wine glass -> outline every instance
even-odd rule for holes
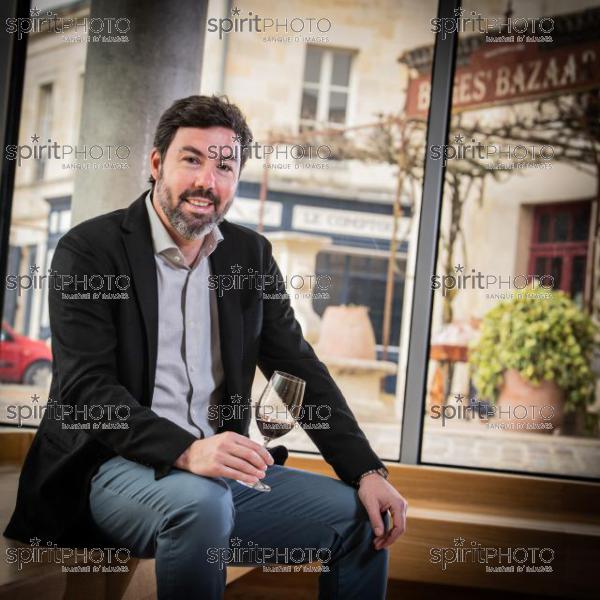
[[[304,396],[305,386],[305,381],[290,374],[275,370],[262,393],[256,406],[255,415],[257,426],[264,440],[265,449],[269,442],[286,434],[294,427],[296,419],[299,417]],[[271,488],[260,480],[253,484],[237,480],[241,484],[261,492],[270,492]]]

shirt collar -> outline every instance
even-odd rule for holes
[[[164,225],[153,207],[150,190],[146,197],[146,207],[149,216],[153,246],[155,255],[160,255],[164,257],[175,266],[187,268],[182,253]],[[215,226],[206,236],[197,260],[192,266],[193,269],[199,263],[201,259],[210,255],[219,243],[223,240],[223,236],[218,226]]]

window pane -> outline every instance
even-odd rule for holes
[[[551,274],[554,279],[554,288],[561,289],[562,280],[562,276],[563,262],[562,257],[553,257],[551,260]]]
[[[323,50],[312,46],[307,46],[304,78],[304,82],[319,83]]]
[[[564,213],[562,212],[555,215],[554,220],[554,230],[553,241],[565,241],[569,239],[569,213]]]
[[[317,115],[317,110],[318,94],[317,90],[308,89],[304,89],[303,92],[302,98],[301,119],[308,119],[315,120]]]
[[[550,234],[549,230],[550,226],[550,215],[546,213],[547,214],[541,214],[539,219],[539,223],[538,242],[548,242],[550,239]]]
[[[546,264],[547,262],[545,257],[536,257],[535,262],[534,275],[540,278],[547,273]]]
[[[330,97],[328,120],[335,123],[344,123],[346,116],[347,94],[340,92],[331,92]]]
[[[598,297],[600,264],[598,232],[591,232],[589,206],[597,196],[598,182],[594,162],[583,150],[589,143],[589,120],[596,120],[598,82],[584,66],[588,50],[597,55],[599,36],[590,16],[599,13],[600,2],[592,0],[576,4],[531,3],[522,15],[534,20],[553,19],[552,42],[531,42],[517,35],[503,43],[486,33],[459,33],[450,127],[446,171],[435,274],[441,282],[434,295],[421,460],[429,463],[521,472],[600,478],[600,438],[585,422],[595,422],[600,404],[600,365],[593,360],[592,322],[600,322]],[[487,20],[504,19],[506,6],[486,0],[478,3],[463,1],[464,14],[482,14]],[[539,159],[540,145],[560,147],[566,139],[573,155],[565,158],[557,153],[548,161]],[[523,158],[508,155],[515,123],[519,123],[518,143],[536,151]],[[465,151],[467,140],[475,140],[489,150],[476,156]],[[556,76],[581,64],[581,79]],[[537,68],[544,75],[537,90],[528,87]],[[594,283],[585,290],[586,266],[592,262]],[[409,100],[417,110],[419,95],[409,89]],[[580,169],[593,173],[583,181]],[[483,407],[481,415],[465,407]],[[540,276],[536,285],[530,271]]]
[[[590,222],[589,211],[582,210],[577,212],[573,216],[573,240],[578,241],[587,240],[589,235],[589,226]]]
[[[32,33],[28,38],[20,122],[19,143],[32,148],[32,155],[17,163],[13,197],[2,201],[12,201],[11,240],[6,275],[16,279],[18,286],[5,288],[3,312],[3,338],[0,344],[0,423],[4,426],[37,426],[47,402],[53,361],[48,310],[48,287],[52,284],[48,274],[54,250],[60,237],[70,226],[70,208],[75,171],[63,168],[76,158],[59,149],[75,145],[82,100],[81,72],[86,60],[86,44],[67,41],[66,29],[64,34],[51,31],[40,34]],[[60,2],[65,19],[89,18],[89,2]],[[12,404],[17,404],[23,418],[20,424],[6,407]],[[57,150],[49,153],[40,147],[54,144]],[[101,121],[107,115],[97,115]],[[34,158],[41,153],[42,159]]]
[[[332,85],[348,86],[349,84],[350,70],[352,58],[351,53],[345,52],[333,52],[333,63],[331,81]]]
[[[397,375],[406,372],[409,327],[402,327],[412,307],[411,288],[414,277],[414,242],[417,238],[428,108],[423,106],[405,127],[397,121],[377,122],[379,113],[387,117],[403,115],[408,79],[418,72],[419,85],[426,89],[430,79],[430,67],[408,69],[397,61],[400,56],[414,52],[418,59],[420,45],[433,43],[431,20],[437,13],[437,1],[423,0],[417,17],[408,3],[391,3],[385,12],[375,3],[362,5],[360,23],[352,11],[333,9],[337,31],[363,31],[355,50],[344,51],[327,45],[317,48],[292,44],[272,46],[250,36],[228,36],[229,65],[235,65],[234,76],[225,78],[248,116],[256,140],[264,139],[274,129],[295,132],[298,120],[302,133],[302,141],[292,134],[272,154],[268,170],[262,160],[250,159],[246,165],[227,219],[262,230],[273,244],[273,253],[288,280],[291,303],[306,336],[335,379],[375,450],[388,459],[398,460],[404,390],[396,382]],[[405,159],[414,167],[405,180],[398,217],[394,218],[393,204],[399,180],[396,151],[402,139],[407,140]],[[290,276],[309,272],[328,284],[325,290],[307,286],[292,293]],[[356,71],[356,94],[361,99],[352,115],[353,130],[344,130],[352,100],[346,88],[350,82],[350,68]],[[315,451],[304,431],[288,433],[284,443],[291,449]],[[317,158],[296,159],[285,152],[299,141]],[[391,20],[411,26],[414,35],[408,38],[401,27],[391,29],[390,37],[378,34]],[[388,279],[388,266],[395,220],[397,242],[393,257],[396,267]],[[281,78],[294,72],[287,65],[301,65],[296,87]],[[252,396],[258,398],[265,379],[258,371]],[[293,16],[292,7],[281,3],[280,19]],[[255,89],[278,89],[278,93],[257,95]],[[274,52],[286,58],[275,70]],[[260,212],[261,181],[265,202]],[[314,150],[325,149],[321,159]],[[344,137],[329,130],[344,131]]]

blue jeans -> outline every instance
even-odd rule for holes
[[[153,469],[116,456],[102,465],[92,480],[90,506],[95,523],[115,547],[129,548],[133,556],[156,559],[158,600],[222,599],[224,593],[227,565],[269,564],[265,570],[301,569],[298,565],[320,559],[324,562],[319,578],[319,596],[322,600],[347,599],[385,599],[388,550],[374,550],[372,543],[374,536],[367,515],[354,488],[332,478],[277,465],[270,466],[264,479],[273,489],[270,493],[257,492],[230,479],[202,477],[177,469],[155,482]]]

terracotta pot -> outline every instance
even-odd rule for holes
[[[443,367],[439,364],[436,364],[431,386],[428,396],[428,405],[430,409],[436,406],[444,406],[446,402],[445,391],[446,393],[446,378]],[[430,416],[434,416],[434,413],[430,411]]]
[[[563,424],[564,412],[564,393],[553,381],[542,381],[540,385],[533,385],[522,377],[518,371],[511,369],[504,372],[504,382],[501,388],[496,409],[496,416],[492,421],[509,431],[544,433],[551,433]]]
[[[314,347],[320,357],[330,357],[351,358],[372,360],[376,359],[376,340],[372,325],[368,315],[368,307],[364,306],[327,306],[322,318],[319,341]]]

